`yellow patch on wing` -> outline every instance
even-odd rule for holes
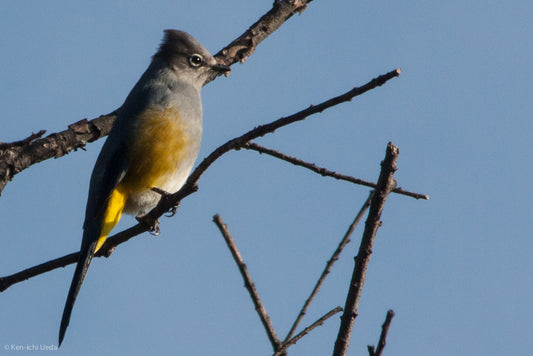
[[[136,119],[140,121],[135,136],[137,142],[133,142],[127,155],[129,161],[128,170],[124,178],[113,191],[110,196],[104,216],[102,230],[96,246],[96,251],[102,246],[110,232],[116,225],[120,219],[130,193],[140,192],[164,185],[165,181],[177,167],[186,154],[189,140],[186,135],[179,112],[173,108],[167,109],[147,109]]]
[[[126,192],[123,191],[123,187],[119,184],[112,192],[108,201],[107,206],[103,219],[103,223],[101,233],[96,246],[95,253],[100,249],[109,234],[119,221],[121,217],[126,201],[127,197]]]

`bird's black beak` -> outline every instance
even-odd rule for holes
[[[212,65],[211,68],[213,71],[220,72],[230,72],[231,70],[230,66],[219,64],[214,64],[216,65]]]

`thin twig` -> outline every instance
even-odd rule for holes
[[[140,223],[107,239],[96,256],[109,256],[118,245],[150,229],[161,216],[175,207],[186,197],[198,190],[198,182],[202,175],[216,160],[229,151],[243,148],[249,141],[273,132],[280,128],[305,119],[310,116],[321,112],[331,107],[351,100],[352,98],[384,84],[389,80],[396,77],[400,74],[401,70],[397,69],[374,79],[361,87],[357,87],[339,96],[335,97],[315,106],[310,107],[287,117],[276,120],[268,124],[259,126],[238,137],[231,140],[220,146],[208,155],[191,174],[182,188],[174,194],[163,196],[157,206],[150,212],[142,218]],[[65,259],[68,255],[48,262],[52,262],[46,269],[30,268],[10,276],[0,278],[0,292],[14,284],[51,270],[77,262]],[[47,265],[45,263],[38,266]]]
[[[382,330],[379,338],[378,345],[376,350],[375,351],[374,346],[368,346],[369,355],[372,356],[381,356],[385,346],[386,346],[386,340],[388,332],[392,319],[395,315],[394,311],[392,310],[388,310],[385,321],[382,325]]]
[[[321,325],[328,319],[334,315],[342,311],[342,308],[339,306],[330,311],[312,324],[304,329],[304,330],[291,339],[283,343],[281,349],[275,352],[273,356],[278,356],[282,355],[287,348],[294,344],[311,331],[315,328]]]
[[[307,310],[312,301],[318,292],[321,286],[325,280],[335,262],[338,260],[341,253],[346,245],[350,242],[350,238],[353,232],[365,213],[369,206],[371,197],[373,193],[371,192],[369,196],[359,211],[340,242],[338,246],[333,253],[330,259],[326,264],[326,266],[323,271],[310,295],[304,304],[283,343],[286,343],[291,338]]]
[[[356,184],[376,188],[376,183],[363,180],[350,176],[331,171],[325,168],[316,166],[316,165],[302,160],[293,156],[288,155],[276,150],[271,149],[257,144],[253,142],[248,142],[243,148],[256,151],[260,153],[264,153],[288,162],[308,169],[323,176],[328,176],[336,179],[350,182]],[[428,195],[406,191],[400,188],[396,188],[391,191],[395,193],[419,199],[429,200],[429,196]]]
[[[380,217],[387,197],[396,184],[393,175],[397,168],[397,161],[399,154],[398,148],[389,142],[387,148],[385,158],[381,165],[381,170],[376,189],[370,205],[369,212],[365,225],[365,229],[363,235],[357,255],[343,314],[341,318],[341,323],[333,352],[333,356],[342,356],[346,355],[348,348],[354,323],[357,315],[359,301],[366,275],[366,271],[371,257],[374,240],[378,229],[381,224]]]
[[[217,213],[212,219],[219,229],[235,261],[244,280],[246,289],[247,289],[254,304],[255,309],[259,316],[275,352],[279,350],[282,344],[277,336],[270,319],[264,307],[246,266],[228,229],[226,224],[222,220],[220,216]]]
[[[43,136],[46,131],[44,130],[40,130],[39,132],[35,133],[33,133],[25,139],[13,142],[8,143],[4,143],[0,142],[0,150],[6,149],[7,148],[18,147],[26,145],[35,140]]]

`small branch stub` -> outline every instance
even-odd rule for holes
[[[379,339],[377,349],[374,348],[374,346],[368,346],[369,356],[381,356],[383,352],[384,348],[386,344],[386,340],[392,319],[395,315],[394,311],[392,310],[388,310],[386,317],[386,319],[383,324],[382,326],[382,330]]]

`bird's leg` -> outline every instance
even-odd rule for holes
[[[160,233],[159,222],[160,224],[159,219],[157,219],[153,222],[148,219],[148,214],[144,213],[146,212],[140,212],[135,218],[139,223],[145,225],[148,229],[149,233],[154,236],[158,236]]]

